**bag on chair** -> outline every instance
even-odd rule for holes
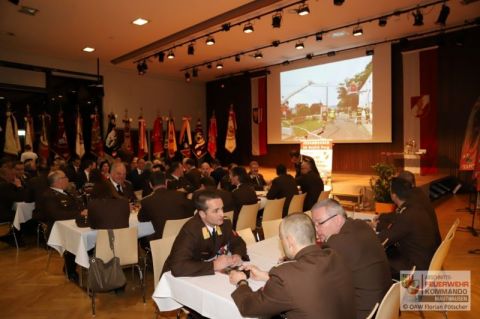
[[[126,283],[126,278],[120,264],[120,259],[115,256],[114,241],[115,240],[113,230],[108,230],[109,241],[114,257],[109,262],[105,263],[102,259],[95,257],[91,257],[89,261],[90,265],[88,272],[88,281],[89,289],[95,292],[104,292],[123,287]]]

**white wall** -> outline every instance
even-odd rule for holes
[[[144,76],[138,76],[135,69],[125,69],[112,65],[108,62],[101,62],[100,72],[104,77],[105,93],[103,110],[105,115],[112,112],[118,115],[117,125],[122,126],[120,119],[124,117],[125,109],[128,109],[129,117],[133,119],[132,127],[137,127],[137,119],[141,108],[143,108],[143,114],[146,119],[148,128],[152,128],[154,120],[158,112],[162,117],[170,114],[174,117],[177,130],[181,128],[181,120],[183,116],[192,116],[191,126],[193,130],[198,117],[202,121],[204,132],[206,128],[205,83],[186,83],[182,78],[180,79],[146,73]],[[83,61],[68,60],[60,58],[41,56],[27,52],[15,52],[2,49],[0,53],[0,60],[86,73],[96,74],[96,57],[87,63]],[[108,117],[104,116],[105,124]]]

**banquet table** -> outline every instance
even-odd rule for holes
[[[35,209],[35,203],[17,202],[15,204],[15,215],[13,223],[14,227],[18,230],[20,230],[21,226],[21,224],[26,222],[32,219],[33,210]]]
[[[216,272],[214,275],[195,277],[174,277],[170,272],[166,272],[161,278],[153,294],[153,299],[161,311],[169,311],[180,308],[185,305],[206,317],[214,319],[217,318],[227,318],[232,319],[239,318],[243,318],[231,297],[231,293],[235,290],[235,286],[229,283],[228,275]],[[249,245],[247,248],[251,263],[266,271],[273,267],[283,255],[278,236]],[[250,286],[253,290],[257,290],[263,286],[265,282],[260,282],[249,279]]]
[[[53,226],[48,241],[48,245],[56,250],[61,254],[63,254],[65,250],[75,255],[75,262],[79,265],[85,268],[89,268],[89,260],[88,251],[95,247],[97,231],[88,227],[84,228],[80,228],[76,225],[75,220],[64,220],[62,221],[56,221]],[[129,223],[130,227],[138,227],[138,236],[139,238],[154,234],[154,229],[151,222],[139,222],[136,213],[130,214]]]

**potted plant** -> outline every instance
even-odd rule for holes
[[[384,213],[391,212],[395,210],[395,206],[391,198],[390,193],[390,182],[396,171],[395,167],[391,164],[384,162],[374,164],[372,167],[377,175],[370,178],[370,185],[374,195],[375,205],[375,213]]]

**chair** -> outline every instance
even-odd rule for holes
[[[231,222],[233,222],[233,217],[234,211],[230,211],[228,212],[224,212],[224,218],[226,218],[230,219]]]
[[[312,218],[312,213],[310,209],[309,211],[305,211],[304,214],[305,214],[311,218]]]
[[[378,301],[374,306],[370,313],[366,318],[366,319],[370,319],[374,318],[374,316],[379,306],[379,305]]]
[[[167,220],[165,224],[163,232],[162,237],[168,237],[172,236],[176,237],[179,232],[183,226],[191,217],[187,217],[189,218],[171,220]]]
[[[285,198],[275,199],[268,199],[266,202],[265,208],[264,209],[262,221],[268,221],[272,220],[281,219],[284,205],[286,198],[284,197]]]
[[[120,261],[120,266],[125,267],[132,267],[137,269],[139,276],[142,293],[143,303],[146,304],[145,295],[145,286],[144,277],[140,266],[138,263],[138,245],[137,241],[138,235],[138,231],[137,227],[132,227],[128,228],[116,229],[113,230],[115,238],[114,246],[116,258],[117,256]],[[98,230],[97,234],[95,252],[95,256],[101,259],[105,262],[108,262],[113,257],[113,253],[110,247],[108,231],[104,229]],[[91,292],[92,304],[92,314],[95,315],[95,292]]]
[[[288,212],[288,216],[289,214],[303,212],[303,206],[306,195],[306,193],[302,193],[304,194],[295,195],[293,196],[289,206]]]
[[[321,192],[317,201],[318,202],[328,199],[330,196],[331,190],[327,190],[329,191],[323,191]]]
[[[265,239],[280,235],[279,234],[279,226],[282,221],[282,219],[275,219],[277,220],[262,221],[262,227],[264,236],[264,240]]]
[[[247,246],[251,244],[254,244],[256,241],[251,228],[247,228],[237,231],[237,233],[245,242]]]
[[[9,234],[12,234],[15,244],[18,253],[19,249],[19,246],[17,238],[15,232],[13,224],[10,222],[2,222],[4,223],[0,223],[0,236],[5,236]]]
[[[449,251],[452,242],[455,236],[455,233],[460,221],[459,221],[458,217],[449,230],[445,238],[439,246],[431,260],[429,267],[429,271],[439,271],[443,269],[443,264]]]
[[[256,222],[259,206],[258,202],[254,204],[248,205],[243,205],[239,213],[237,222],[236,226],[236,230],[241,229],[250,228],[253,232],[256,228]]]
[[[375,317],[377,319],[399,319],[400,303],[400,281],[392,285],[384,297],[379,306],[377,313]]]
[[[170,253],[176,236],[170,236],[168,237],[164,237],[160,239],[150,241],[150,246],[152,257],[154,277],[154,288],[160,279],[161,272],[164,266],[164,264]]]

